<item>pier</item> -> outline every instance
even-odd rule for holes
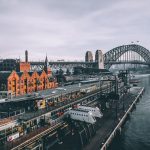
[[[121,132],[121,128],[125,121],[128,116],[128,114],[129,116],[133,108],[136,104],[139,99],[143,93],[144,92],[144,88],[142,88],[138,93],[138,94],[135,99],[132,103],[133,104],[129,105],[129,107],[127,111],[125,111],[125,113],[122,118],[121,118],[119,122],[113,131],[104,144],[101,149],[102,150],[106,150],[109,145],[112,141],[116,135],[118,131]]]
[[[96,134],[89,136],[89,135],[82,133],[86,131],[85,130],[83,127],[82,132],[80,131],[73,136],[71,134],[66,136],[63,140],[63,144],[61,145],[57,144],[53,147],[49,149],[53,149],[54,150],[63,148],[61,149],[67,150],[72,148],[75,147],[75,149],[90,150],[92,149],[97,150],[106,150],[109,146],[115,137],[116,136],[121,133],[121,129],[123,125],[127,120],[128,116],[130,115],[136,104],[138,102],[144,91],[144,88],[142,87],[132,87],[129,92],[124,95],[121,99],[123,102],[123,98],[125,101],[124,110],[121,102],[118,107],[117,118],[116,117],[116,112],[111,110],[107,110],[102,114],[104,114],[103,118],[97,120],[97,122],[94,127]],[[73,143],[72,142],[77,143],[73,145],[68,143]],[[79,136],[76,135],[80,134],[79,135]]]

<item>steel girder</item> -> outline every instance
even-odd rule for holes
[[[122,55],[128,51],[133,51],[139,54],[145,61],[145,62],[150,63],[150,51],[143,47],[139,45],[135,44],[131,44],[129,45],[125,45],[114,48],[106,53],[104,55],[104,60],[105,68],[109,69],[110,68],[112,64],[109,62],[116,61],[117,61],[118,58]]]
[[[81,66],[85,68],[94,68],[92,67],[96,64],[92,62],[93,63],[80,62],[82,63],[71,62],[73,63],[68,62],[64,63],[65,62],[56,62],[58,63],[53,62],[55,63],[51,62],[49,64],[50,68],[54,69],[67,68],[71,68],[72,69],[77,66]],[[37,70],[43,70],[44,68],[44,63],[32,62],[31,63],[31,69],[32,71]]]

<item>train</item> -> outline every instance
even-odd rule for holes
[[[72,109],[68,110],[67,114],[69,114],[70,118],[74,120],[82,121],[87,123],[94,124],[96,121],[95,117],[93,116],[91,111],[76,109]]]
[[[95,107],[90,107],[78,105],[77,108],[78,109],[80,110],[91,111],[93,116],[95,117],[102,118],[103,116],[103,115],[99,108],[97,107],[93,108]]]

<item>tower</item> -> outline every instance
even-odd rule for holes
[[[28,51],[26,49],[25,54],[25,62],[28,63]]]
[[[87,51],[85,55],[85,62],[93,62],[93,56],[91,51]]]
[[[28,61],[28,52],[26,49],[25,54],[25,62],[18,61],[17,66],[16,72],[17,71],[22,72],[26,71],[29,72],[31,67],[29,62]]]
[[[104,69],[104,62],[102,50],[97,50],[95,54],[95,62],[97,62],[97,68],[100,69]]]
[[[47,55],[46,56],[44,66],[44,70],[46,73],[46,74],[50,76],[52,72],[50,68],[48,60]]]

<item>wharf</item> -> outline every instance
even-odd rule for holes
[[[92,150],[90,149],[99,150],[106,150],[109,146],[109,145],[119,130],[120,131],[121,131],[121,127],[126,120],[126,118],[129,114],[132,111],[133,107],[138,100],[142,93],[143,93],[144,89],[145,88],[135,87],[130,89],[132,90],[131,91],[125,95],[124,95],[123,99],[125,100],[124,106],[124,110],[122,109],[118,109],[118,119],[114,119],[113,115],[108,112],[105,115],[102,120],[98,122],[98,124],[100,127],[97,131],[95,136],[91,139],[90,143],[83,148],[83,150]]]
[[[117,119],[116,116],[116,111],[112,109],[109,109],[103,112],[103,118],[97,120],[97,122],[95,126],[96,132],[95,136],[94,136],[88,140],[90,141],[84,145],[81,146],[81,142],[79,138],[75,136],[69,135],[68,136],[64,138],[63,143],[62,145],[56,144],[53,148],[52,146],[52,150],[61,150],[59,149],[68,150],[72,149],[77,150],[101,150],[106,150],[109,146],[113,139],[121,130],[122,125],[124,124],[128,116],[141,96],[144,90],[144,88],[138,87],[134,87],[130,89],[130,92],[129,92],[122,97],[119,104],[118,103]],[[123,101],[124,99],[124,110],[121,101]],[[87,137],[82,137],[82,141],[85,138]]]

